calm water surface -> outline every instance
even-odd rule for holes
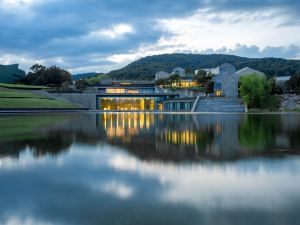
[[[273,225],[300,224],[300,114],[275,115],[182,115],[126,114],[119,114],[70,114],[15,116],[0,116],[0,224],[7,225],[24,224],[28,225],[75,224],[131,225],[177,225],[260,224]]]

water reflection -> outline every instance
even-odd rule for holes
[[[68,150],[72,144],[77,143],[92,145],[103,143],[121,147],[141,158],[174,161],[211,159],[222,160],[232,160],[245,157],[261,155],[277,156],[281,153],[287,153],[298,154],[300,147],[300,116],[295,114],[278,115],[247,115],[237,114],[215,115],[151,114],[127,113],[107,113],[98,115],[89,114],[81,115],[31,116],[3,117],[0,121],[0,156],[17,155],[28,147],[38,156],[49,154],[55,155]]]
[[[194,159],[208,158],[224,160],[225,159],[233,159],[255,155],[277,153],[283,152],[288,153],[297,153],[299,149],[299,140],[297,143],[296,137],[300,129],[300,120],[298,115],[243,115],[239,114],[223,115],[174,115],[132,114],[127,114],[106,114],[98,116],[98,129],[103,137],[110,143],[119,146],[126,147],[129,151],[133,151],[141,157],[145,158],[150,157],[155,157],[159,159],[173,159],[184,160],[185,158]],[[148,124],[145,128],[144,124]],[[293,124],[291,127],[289,123]]]
[[[108,113],[99,115],[89,114],[21,116],[0,117],[0,224],[79,224],[146,225],[185,224],[190,225],[205,224],[209,225],[224,224],[297,224],[300,219],[299,213],[300,201],[300,158],[298,154],[300,150],[300,116],[295,114],[279,115],[196,115],[112,114]]]

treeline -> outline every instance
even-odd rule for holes
[[[248,58],[229,55],[211,54],[213,55],[191,54],[166,54],[164,55],[150,56],[138,60],[119,70],[111,71],[108,75],[114,79],[133,79],[150,80],[154,79],[156,72],[161,71],[172,72],[173,68],[180,67],[186,69],[187,73],[194,73],[195,69],[211,68],[216,67],[224,63],[228,63],[233,64],[236,68],[238,70],[245,67],[249,67],[263,72],[270,77],[282,76],[299,75],[300,73],[300,60],[289,60],[278,58]]]
[[[24,83],[30,85],[39,85],[50,86],[59,87],[63,85],[64,84],[68,85],[72,82],[72,78],[71,74],[67,71],[56,66],[46,67],[42,65],[38,64],[34,64],[30,69],[26,76],[22,81]]]

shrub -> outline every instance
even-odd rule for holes
[[[255,74],[248,74],[250,75],[243,76],[240,80],[240,86],[239,90],[242,97],[248,108],[261,108],[264,104],[264,102],[270,94],[272,89],[271,84],[266,78],[259,76]]]

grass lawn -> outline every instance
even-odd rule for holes
[[[36,94],[30,93],[32,92],[28,92],[12,91],[13,90],[6,91],[6,90],[4,91],[0,89],[0,98],[36,98],[43,99],[47,98]]]
[[[49,99],[35,98],[0,98],[0,109],[3,108],[12,108],[10,109],[26,108],[30,109],[37,108],[46,108],[44,109],[51,108],[77,108],[76,106],[70,103],[62,101]]]
[[[16,89],[31,90],[35,90],[48,89],[47,87],[43,86],[38,86],[28,85],[18,84],[14,84],[0,83],[0,87],[7,88]]]
[[[41,108],[49,109],[50,108],[77,108],[77,106],[71,103],[59,100],[56,100],[45,97],[41,95],[35,94],[28,90],[12,89],[11,89],[0,87],[0,109],[3,108],[13,109],[24,108],[28,109]]]

